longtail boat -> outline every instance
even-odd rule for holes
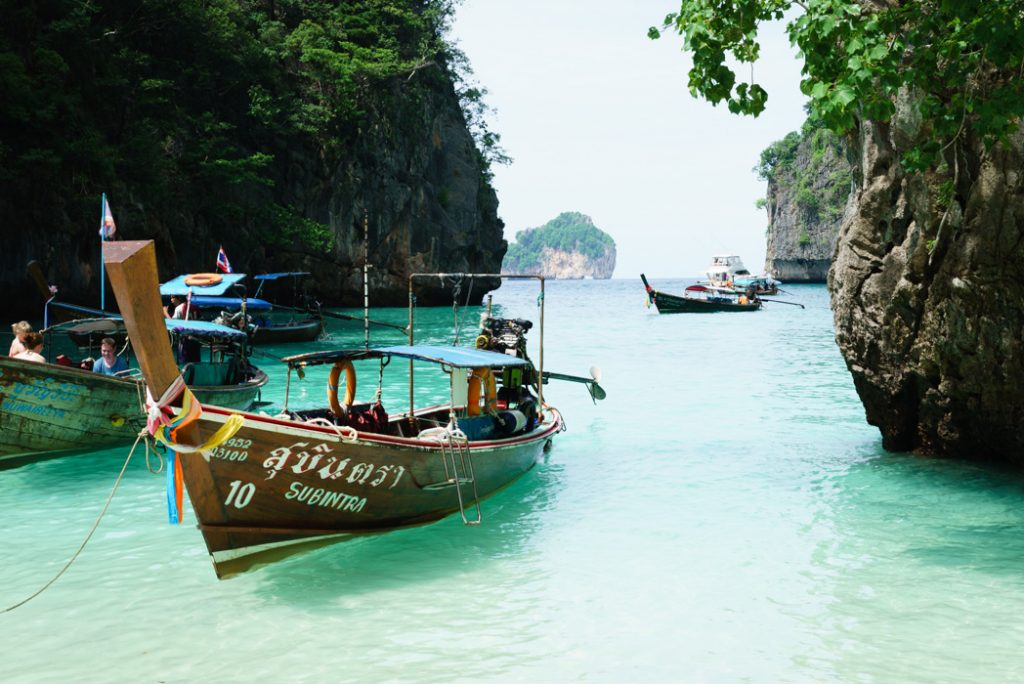
[[[708,313],[728,311],[755,311],[761,308],[762,302],[754,293],[749,294],[729,288],[709,286],[698,284],[687,286],[682,296],[662,292],[651,287],[644,274],[640,274],[647,294],[649,304],[654,304],[661,314],[684,313]]]
[[[161,315],[153,243],[123,241],[104,244],[106,266],[150,392],[157,399],[150,413],[162,416],[150,424],[151,433],[172,450],[218,577],[226,577],[296,553],[356,537],[429,523],[459,512],[467,525],[482,522],[481,500],[530,470],[564,426],[559,411],[543,402],[543,348],[537,369],[528,358],[490,350],[414,345],[411,301],[408,345],[320,352],[289,357],[284,411],[275,417],[196,405],[177,370],[166,339],[152,332]],[[330,365],[326,406],[305,410],[287,408],[292,375],[318,365]],[[382,402],[384,368],[395,359],[408,361],[408,408],[389,416]],[[448,375],[448,403],[419,407],[414,386],[414,361]],[[371,365],[377,384],[373,402],[355,404],[355,363]]]
[[[121,377],[107,376],[82,367],[80,363],[56,352],[52,340],[62,332],[72,339],[98,335],[124,338],[124,322],[115,318],[83,319],[55,325],[44,331],[48,356],[57,363],[39,363],[0,356],[0,470],[73,452],[87,451],[130,443],[145,424],[142,410],[145,400],[145,387],[135,367]],[[192,380],[194,394],[203,402],[231,408],[249,409],[268,380],[264,371],[250,365],[238,345],[245,345],[246,333],[205,322],[164,319],[157,322],[157,334],[183,342],[199,353],[182,366],[182,372]]]
[[[267,277],[302,275],[298,273],[272,274],[255,277],[261,282],[255,297],[245,297],[244,273],[225,274],[200,274],[208,277],[199,280],[202,284],[195,284],[196,274],[179,276],[160,285],[161,295],[188,297],[189,318],[196,318],[210,321],[248,331],[252,344],[277,344],[307,342],[317,339],[323,330],[322,318],[318,311],[303,310],[284,306],[276,306],[258,295]]]

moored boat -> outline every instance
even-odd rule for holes
[[[762,302],[755,294],[738,291],[731,288],[717,287],[700,284],[689,285],[681,296],[662,292],[651,287],[644,274],[640,274],[647,294],[649,304],[653,304],[661,314],[682,313],[707,313],[737,311],[755,311],[761,308]]]
[[[188,318],[213,321],[247,331],[253,344],[278,344],[308,342],[316,339],[323,332],[323,322],[318,312],[283,306],[276,306],[263,298],[244,296],[245,287],[242,281],[246,278],[246,274],[233,273],[229,274],[195,274],[179,276],[159,286],[161,295],[187,298]],[[301,274],[268,274],[272,276],[293,276]],[[257,294],[261,291],[264,280],[257,276],[260,284]]]
[[[459,512],[468,525],[482,521],[480,500],[528,471],[564,426],[559,412],[543,401],[543,361],[535,368],[528,358],[488,350],[414,345],[410,314],[409,345],[319,352],[289,357],[289,385],[293,369],[302,376],[308,367],[331,365],[326,406],[298,411],[287,408],[276,418],[213,408],[175,412],[169,407],[180,401],[194,406],[165,341],[149,332],[160,314],[154,248],[149,241],[108,243],[104,248],[107,267],[147,383],[166,422],[175,425],[176,436],[170,439],[165,426],[150,425],[154,434],[178,454],[182,477],[218,576],[225,577],[291,554],[350,538],[428,523]],[[382,402],[384,369],[395,359],[409,362],[407,408],[389,415]],[[414,361],[448,376],[448,402],[422,407],[413,383]],[[377,383],[372,402],[355,404],[355,366],[369,363]],[[344,398],[339,396],[344,377]]]
[[[707,286],[735,289],[744,292],[752,290],[755,295],[777,295],[780,283],[767,273],[755,276],[745,266],[738,255],[723,255],[713,255],[712,262],[706,270]]]
[[[120,377],[107,376],[82,367],[80,361],[59,353],[51,341],[60,334],[125,336],[124,323],[118,318],[76,320],[56,325],[44,331],[49,356],[56,363],[38,363],[0,356],[0,470],[77,451],[88,451],[131,442],[145,423],[141,411],[145,398],[145,389],[136,367]],[[182,367],[182,372],[193,381],[195,396],[202,402],[238,409],[248,409],[253,405],[268,378],[263,371],[249,364],[239,344],[245,345],[245,333],[206,322],[165,320],[158,324],[166,340],[175,339],[191,354]]]

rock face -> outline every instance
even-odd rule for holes
[[[542,251],[540,272],[546,276],[558,279],[581,279],[585,278],[602,279],[609,279],[614,271],[616,256],[614,245],[602,255],[597,257],[589,257],[579,252],[568,252],[550,248],[546,248]]]
[[[273,199],[328,227],[328,248],[317,251],[294,239],[287,248],[263,238],[275,226],[239,224],[228,241],[199,210],[157,211],[133,197],[111,197],[111,204],[117,223],[117,239],[156,239],[161,279],[181,273],[213,271],[218,245],[222,244],[236,272],[252,273],[298,270],[312,271],[311,289],[325,305],[354,306],[362,304],[362,267],[364,260],[364,214],[368,220],[371,306],[404,306],[408,301],[408,274],[416,272],[450,272],[499,273],[506,247],[496,194],[487,179],[451,81],[439,67],[411,94],[389,100],[401,105],[372,112],[372,122],[349,147],[332,156],[341,161],[331,164],[322,149],[289,147],[273,150],[278,178]],[[64,301],[98,307],[100,243],[97,235],[100,198],[95,197],[95,220],[84,225],[62,206],[47,207],[45,215],[19,214],[16,198],[0,198],[0,217],[27,227],[0,252],[0,311],[8,318],[42,318],[43,299],[26,274],[26,263],[37,259]],[[417,287],[419,304],[451,303],[451,288]],[[496,279],[477,279],[471,294],[476,302],[501,283]],[[108,288],[108,308],[115,301]]]
[[[880,428],[885,448],[1024,464],[1024,395],[1019,384],[1024,376],[1024,300],[1018,295],[1024,274],[1024,135],[1019,131],[1010,144],[987,151],[973,138],[948,149],[948,168],[909,176],[898,163],[899,153],[926,134],[911,115],[906,97],[900,100],[892,125],[865,123],[858,129],[856,208],[843,223],[829,283],[838,343],[865,407],[868,422]]]
[[[768,175],[766,205],[769,220],[765,266],[765,270],[784,282],[825,283],[844,217],[853,211],[852,194],[852,175],[845,145],[840,138],[822,129],[805,127],[798,139],[788,138],[778,143],[780,158]]]

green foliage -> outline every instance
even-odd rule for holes
[[[332,242],[323,224],[291,212],[282,182],[293,175],[295,154],[319,160],[326,172],[335,169],[362,133],[382,119],[380,112],[416,107],[427,91],[445,87],[450,49],[443,36],[452,14],[453,0],[350,0],[341,4],[319,0],[276,0],[240,3],[232,0],[138,0],[134,2],[55,0],[45,3],[7,3],[0,35],[0,180],[0,218],[32,213],[40,224],[58,214],[84,226],[92,224],[100,191],[115,197],[115,210],[140,212],[136,224],[169,222],[186,215],[210,227],[214,239],[240,240],[318,249]],[[283,232],[268,243],[264,237],[278,228]],[[407,137],[426,136],[425,131],[404,131]]]
[[[781,19],[797,5],[802,11],[786,23],[791,42],[799,49],[804,60],[801,90],[810,98],[811,115],[836,132],[846,131],[860,119],[888,121],[893,114],[895,97],[902,87],[921,95],[919,109],[930,139],[911,150],[902,161],[907,168],[920,169],[937,164],[943,148],[972,128],[989,144],[1004,138],[1018,125],[1024,97],[1024,81],[1018,74],[1024,59],[1024,0],[992,0],[961,2],[954,0],[920,0],[880,3],[858,3],[851,0],[683,0],[679,11],[667,15],[661,28],[679,33],[694,61],[688,79],[691,93],[715,104],[725,101],[731,112],[758,115],[764,108],[767,96],[756,82],[739,83],[731,63],[754,64],[759,56],[758,29],[762,23]],[[649,36],[659,38],[661,30],[651,27]]]
[[[811,225],[837,223],[841,217],[850,192],[852,180],[852,171],[846,162],[843,139],[825,128],[820,120],[809,119],[798,132],[792,132],[782,140],[774,143],[761,153],[761,163],[753,170],[778,191],[787,191],[800,211],[804,222]]]
[[[811,243],[811,239],[809,233],[806,228],[803,228],[800,233],[798,239],[798,245],[803,248],[808,247]]]
[[[539,271],[544,248],[565,252],[578,252],[591,259],[603,257],[607,252],[615,247],[614,240],[606,233],[597,228],[590,217],[578,212],[564,212],[543,226],[536,228],[530,228],[517,232],[515,242],[510,245],[503,264],[508,271],[518,273],[534,272]]]

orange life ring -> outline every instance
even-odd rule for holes
[[[331,411],[338,417],[346,416],[349,408],[353,404],[356,386],[356,378],[354,369],[350,360],[343,360],[335,363],[330,372],[327,393],[328,400]],[[338,382],[343,369],[345,373],[345,387],[344,402],[339,404],[338,395]]]
[[[482,393],[484,397],[484,409],[490,413],[495,412],[497,408],[496,391],[496,379],[490,368],[476,368],[470,376],[468,381],[467,416],[478,416],[481,412],[480,398]]]
[[[184,278],[184,284],[191,286],[206,287],[216,285],[222,281],[222,277],[218,274],[214,273],[198,273],[189,275]]]

